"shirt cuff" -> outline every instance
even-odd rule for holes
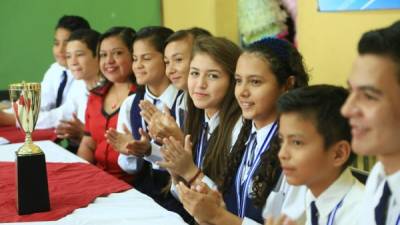
[[[149,156],[145,156],[144,159],[149,162],[152,163],[152,167],[155,169],[160,169],[160,168],[156,163],[157,161],[161,161],[162,160],[161,151],[161,146],[158,145],[153,142],[151,142],[151,154]]]
[[[262,225],[253,220],[247,217],[244,217],[242,223],[242,225]]]
[[[218,187],[217,186],[208,176],[204,175],[201,181],[207,185],[210,189],[214,190],[218,190]]]
[[[120,154],[118,158],[118,164],[122,170],[129,174],[134,174],[139,171],[142,167],[143,163],[143,160],[142,159],[135,156],[129,155]]]

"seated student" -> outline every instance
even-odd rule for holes
[[[164,104],[170,108],[178,94],[178,90],[171,84],[165,74],[165,65],[163,59],[163,54],[164,42],[173,31],[168,28],[155,26],[141,28],[137,33],[133,45],[133,60],[132,67],[138,84],[140,85],[136,93],[125,100],[121,107],[117,129],[109,129],[106,135],[108,142],[115,146],[116,150],[122,153],[119,158],[119,165],[126,171],[130,173],[135,173],[141,170],[141,166],[142,158],[152,162],[153,158],[152,154],[153,148],[157,148],[157,144],[151,141],[147,134],[147,125],[144,120],[140,115],[139,102],[144,99],[151,101],[157,108],[161,109]],[[158,166],[154,164],[152,167],[158,171]],[[141,183],[136,183],[136,188],[140,188]],[[152,190],[145,190],[150,192]]]
[[[321,224],[355,224],[354,215],[357,215],[358,209],[363,196],[364,186],[352,174],[349,166],[354,160],[355,156],[351,149],[350,143],[351,139],[351,132],[349,123],[340,113],[340,109],[349,93],[344,88],[327,85],[317,85],[291,91],[279,98],[278,102],[279,124],[279,138],[281,142],[279,157],[284,175],[288,183],[292,185],[304,185],[308,188],[305,198],[306,213],[296,223],[301,224],[308,224],[312,225]],[[266,223],[272,225],[272,218],[268,218]]]
[[[168,37],[166,41],[164,53],[164,59],[166,66],[166,74],[167,76],[175,87],[180,90],[180,93],[173,105],[169,114],[169,110],[164,110],[164,113],[158,110],[148,101],[141,101],[140,106],[141,110],[141,114],[148,124],[148,128],[150,136],[157,138],[158,143],[162,143],[163,138],[172,136],[177,140],[184,141],[184,136],[183,132],[184,124],[184,118],[187,111],[186,103],[188,97],[187,88],[187,83],[191,58],[192,49],[195,39],[201,36],[212,36],[209,32],[203,29],[194,27],[190,29],[177,31]]]
[[[116,128],[120,110],[120,106],[125,99],[136,91],[136,85],[132,69],[132,45],[135,35],[135,31],[127,27],[112,27],[100,36],[98,48],[100,70],[107,80],[103,85],[91,90],[88,100],[85,117],[85,124],[84,135],[80,144],[77,155],[116,177],[129,183],[133,183],[133,175],[124,172],[118,165],[118,159],[119,153],[106,141],[105,134],[106,130],[110,128]]]
[[[38,121],[48,120],[45,122],[56,125],[57,138],[67,138],[76,145],[78,146],[83,135],[86,108],[89,91],[104,81],[104,79],[100,72],[99,67],[97,49],[97,45],[100,34],[96,31],[89,29],[80,29],[73,32],[67,41],[66,52],[67,64],[75,79],[75,80],[71,87],[74,90],[64,104],[57,108],[49,111],[43,111],[39,114]]]
[[[222,179],[222,174],[227,156],[240,130],[242,123],[240,116],[240,110],[234,96],[234,88],[235,84],[234,75],[234,70],[236,66],[237,60],[241,52],[240,48],[230,41],[224,38],[203,36],[196,39],[193,48],[188,81],[188,93],[190,96],[187,103],[188,108],[187,115],[185,122],[185,132],[188,134],[183,142],[172,137],[164,138],[163,160],[157,163],[172,173],[174,183],[180,180],[191,183],[197,180],[207,179],[211,179],[215,182],[220,182]],[[194,144],[190,144],[190,138]]]
[[[362,36],[358,44],[358,56],[355,61],[348,82],[351,93],[342,109],[342,114],[349,119],[352,130],[352,146],[355,152],[364,155],[377,156],[378,161],[370,173],[366,185],[366,191],[359,218],[359,225],[400,225],[400,140],[399,136],[400,124],[400,20],[395,23],[389,27],[367,32]]]
[[[308,76],[303,65],[302,58],[298,51],[286,41],[273,38],[269,38],[252,44],[244,49],[237,63],[235,77],[236,81],[235,90],[235,97],[240,106],[244,120],[240,133],[229,155],[223,176],[223,181],[218,187],[222,194],[216,193],[205,186],[198,190],[196,185],[192,185],[191,190],[180,182],[179,187],[180,197],[185,207],[200,223],[219,224],[247,224],[256,221],[260,224],[263,220],[262,207],[267,199],[273,205],[265,210],[269,213],[272,211],[280,213],[284,199],[285,185],[281,185],[281,171],[278,158],[279,147],[276,142],[277,121],[276,102],[279,96],[290,89],[306,86],[308,82]]]
[[[83,18],[79,16],[62,16],[59,20],[55,28],[54,38],[53,53],[56,62],[52,64],[45,74],[42,82],[41,83],[41,105],[40,107],[41,111],[48,111],[57,108],[65,102],[69,95],[76,90],[71,90],[74,79],[70,71],[66,67],[67,65],[66,60],[65,49],[68,38],[73,31],[80,29],[90,29],[89,23]],[[6,111],[0,111],[0,125],[15,125],[16,121],[11,109]],[[50,128],[56,125],[51,121],[43,119],[38,121],[35,128]]]

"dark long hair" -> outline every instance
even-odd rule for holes
[[[219,110],[220,123],[224,126],[218,126],[214,131],[208,143],[208,147],[204,157],[203,172],[218,184],[222,182],[222,175],[226,161],[226,157],[229,153],[231,141],[231,133],[241,113],[240,109],[234,95],[235,80],[234,76],[236,64],[241,52],[240,48],[235,44],[227,39],[219,37],[200,36],[195,41],[192,52],[192,59],[198,54],[206,54],[219,64],[229,76],[229,86],[225,96],[221,102],[220,112]],[[204,116],[204,110],[196,108],[191,98],[188,98],[187,104],[188,108],[188,116],[185,122],[185,133],[190,134],[193,142],[193,146],[197,146],[199,139],[201,123]],[[192,150],[195,154],[195,149]]]
[[[245,53],[251,53],[256,55],[265,59],[268,64],[278,83],[281,87],[287,84],[288,80],[292,75],[296,80],[291,88],[295,88],[307,86],[309,78],[303,63],[302,56],[289,42],[273,38],[267,38],[247,46],[244,50]],[[268,150],[261,155],[261,162],[257,169],[253,178],[253,184],[251,198],[256,206],[261,207],[264,205],[266,199],[275,186],[280,177],[281,171],[278,154],[280,148],[277,135],[272,138]],[[236,142],[231,152],[224,174],[224,180],[220,188],[224,194],[229,190],[236,175],[246,149],[246,142],[250,135],[252,124],[252,120],[245,120],[243,126]]]

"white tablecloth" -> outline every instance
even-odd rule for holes
[[[149,197],[133,189],[120,193],[113,193],[106,197],[99,197],[91,204],[84,208],[77,209],[71,214],[57,221],[48,222],[16,223],[3,223],[8,225],[17,224],[45,224],[80,225],[87,224],[100,225],[104,224],[117,225],[175,225],[186,224],[178,214],[166,210],[160,206]],[[34,143],[39,145],[46,155],[46,162],[87,162],[50,141],[39,141]],[[15,152],[23,143],[17,143],[19,144],[0,145],[0,161],[15,161]]]

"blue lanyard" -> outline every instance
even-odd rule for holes
[[[396,224],[396,225],[400,225],[400,213],[397,219]]]
[[[254,163],[250,169],[250,171],[244,183],[244,187],[241,183],[241,178],[247,159],[249,155],[249,149],[247,145],[245,156],[242,161],[238,170],[236,177],[235,186],[236,190],[237,210],[238,213],[241,218],[243,218],[246,210],[247,200],[247,195],[250,184],[251,181],[254,173],[260,163],[262,153],[266,151],[269,147],[270,141],[277,128],[277,122],[274,122],[271,127],[266,138],[265,138],[257,155]]]
[[[203,146],[204,141],[204,139],[208,140],[207,139],[208,134],[206,133],[204,135],[204,132],[207,132],[203,127],[201,134],[200,142],[197,145],[197,152],[196,150],[197,155],[196,156],[197,160],[196,164],[198,168],[202,168],[204,157],[204,150],[205,146]]]
[[[329,212],[328,218],[327,225],[332,225],[334,224],[334,220],[337,212],[339,208],[343,205],[343,201],[345,197],[345,195],[342,199],[330,213]]]

